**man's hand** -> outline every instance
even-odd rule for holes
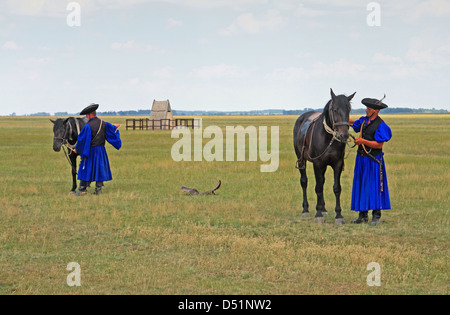
[[[354,141],[356,145],[364,145],[370,147],[374,149],[381,149],[383,146],[384,142],[371,141],[364,139],[360,137],[356,139]]]
[[[366,144],[366,140],[362,138],[358,137],[360,138],[356,138],[354,141],[356,145]]]

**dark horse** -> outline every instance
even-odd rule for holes
[[[345,147],[349,137],[349,114],[351,110],[350,102],[356,93],[350,96],[341,95],[336,96],[331,88],[331,99],[325,107],[322,113],[312,111],[305,113],[298,118],[294,127],[294,146],[297,157],[297,166],[301,175],[300,183],[303,190],[303,209],[302,216],[309,216],[309,205],[307,199],[307,185],[308,181],[306,171],[306,160],[313,163],[316,182],[315,191],[317,195],[316,215],[315,221],[319,223],[323,223],[323,215],[327,213],[323,193],[323,188],[325,180],[325,174],[328,164],[334,169],[334,184],[333,189],[336,199],[336,223],[344,224],[344,219],[341,213],[340,199],[341,189],[340,179],[344,166],[344,161]]]
[[[76,174],[77,176],[77,159],[78,155],[73,151],[78,138],[80,132],[88,121],[84,118],[78,118],[70,117],[66,119],[57,119],[56,121],[50,120],[54,124],[53,129],[54,134],[53,145],[53,149],[55,152],[59,152],[63,146],[68,147],[68,153],[69,154],[65,153],[68,160],[71,166],[72,170],[73,185],[71,192],[75,192],[77,187]]]

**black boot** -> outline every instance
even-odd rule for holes
[[[370,224],[371,226],[375,226],[380,224],[381,212],[381,210],[373,210],[372,213],[372,220]]]
[[[87,188],[89,184],[90,183],[80,180],[80,184],[79,189],[76,193],[75,196],[83,196],[87,194]]]
[[[358,218],[355,220],[351,221],[352,224],[356,224],[367,223],[368,221],[368,212],[366,211],[359,211],[358,214]]]
[[[102,192],[103,182],[96,182],[96,186],[94,194],[96,195],[100,195]]]

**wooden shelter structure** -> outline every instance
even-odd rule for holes
[[[158,101],[154,100],[152,107],[149,120],[154,122],[153,129],[162,130],[171,129],[171,123],[174,119],[173,120],[173,115],[169,100],[163,101]]]
[[[158,101],[154,100],[149,118],[142,118],[126,119],[126,129],[139,130],[169,130],[182,127],[189,128],[200,128],[201,125],[200,120],[202,119],[194,118],[180,118],[174,119],[173,114],[169,100],[163,101]]]

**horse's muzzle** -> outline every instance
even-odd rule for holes
[[[347,142],[349,138],[349,125],[347,124],[341,123],[337,128],[337,137],[338,141],[343,142]]]
[[[62,143],[63,142],[59,141],[55,140],[53,144],[53,149],[55,152],[59,152],[61,151]]]
[[[340,134],[339,136],[339,140],[342,142],[347,142],[349,138],[349,136],[348,132],[346,133]]]

